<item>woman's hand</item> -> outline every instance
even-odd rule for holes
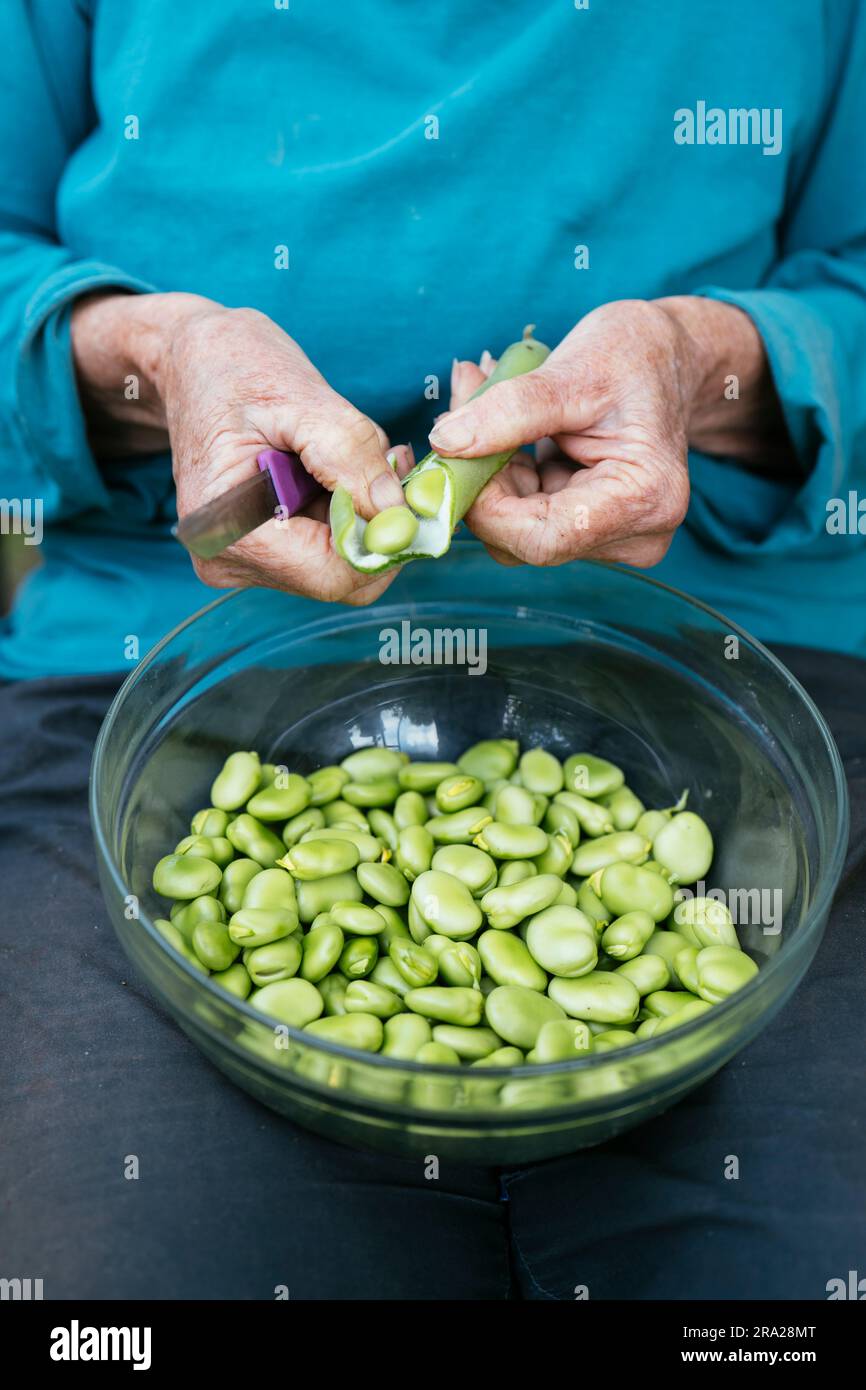
[[[404,497],[386,457],[389,443],[381,428],[331,389],[297,344],[264,315],[251,309],[230,310],[194,295],[111,295],[81,300],[73,312],[73,346],[81,392],[96,446],[120,454],[171,447],[179,516],[186,515],[256,472],[256,455],[267,447],[297,452],[308,470],[330,493],[339,482],[351,492],[358,512],[367,518]],[[371,578],[355,571],[333,551],[327,517],[327,497],[312,503],[306,513],[259,529],[211,560],[192,559],[200,579],[217,587],[262,585],[322,599],[364,604],[374,601],[395,577],[394,571]],[[138,400],[127,401],[123,383],[133,377],[138,384]],[[404,450],[394,450],[401,464]]]
[[[687,511],[689,496],[687,457],[689,441],[709,452],[733,453],[746,460],[779,437],[780,417],[758,332],[741,310],[709,300],[686,298],[652,302],[619,300],[588,313],[535,372],[496,385],[475,401],[466,400],[492,367],[492,361],[456,364],[452,413],[440,418],[430,436],[432,446],[445,455],[478,457],[540,439],[536,460],[522,453],[489,483],[465,519],[501,563],[560,564],[579,556],[649,567],[662,559]],[[739,373],[740,399],[727,401],[724,390],[726,369]]]

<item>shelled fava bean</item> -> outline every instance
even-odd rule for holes
[[[669,1032],[708,1010],[748,983],[758,967],[740,948],[734,923],[724,903],[682,891],[707,876],[713,857],[713,836],[702,818],[682,807],[649,810],[625,783],[624,771],[603,758],[580,751],[561,761],[545,748],[520,749],[514,740],[497,738],[477,743],[452,762],[415,762],[392,748],[365,747],[307,776],[265,764],[251,750],[231,753],[211,785],[210,804],[193,815],[189,834],[154,868],[153,889],[174,904],[155,924],[172,948],[197,970],[268,1018],[351,1048],[404,1060],[507,1066],[560,1061],[608,1051]]]

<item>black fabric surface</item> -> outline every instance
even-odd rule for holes
[[[572,1299],[583,1284],[592,1298],[825,1298],[827,1281],[866,1267],[862,1178],[866,1143],[866,1007],[866,663],[826,653],[787,650],[779,653],[811,693],[833,728],[847,770],[852,800],[852,835],[844,876],[819,955],[792,1002],[749,1048],[673,1111],[597,1149],[510,1172],[441,1164],[439,1181],[427,1180],[422,1163],[356,1151],[313,1136],[266,1110],[223,1078],[162,1012],[130,969],[106,916],[98,888],[85,801],[91,747],[115,684],[106,680],[49,681],[0,687],[0,880],[3,894],[0,1016],[4,1045],[0,1179],[0,1278],[43,1278],[45,1298],[272,1298],[279,1284],[295,1299]],[[128,1155],[139,1158],[139,1180],[123,1177]],[[725,1161],[739,1157],[740,1179],[725,1179]]]

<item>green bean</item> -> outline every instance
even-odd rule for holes
[[[285,848],[281,839],[271,830],[249,814],[243,813],[230,822],[226,832],[227,837],[235,848],[243,855],[256,861],[264,868],[272,868],[284,852]]]
[[[650,1016],[642,1021],[635,1030],[635,1038],[642,1041],[647,1039],[653,1036],[662,1020],[657,1017]]]
[[[339,971],[334,971],[319,982],[318,987],[324,1002],[324,1013],[329,1016],[341,1016],[345,1014],[345,995],[348,984],[346,977]]]
[[[219,837],[223,837],[230,818],[227,812],[216,808],[204,808],[195,814],[192,819],[190,828],[193,835],[199,835]]]
[[[294,977],[298,972],[302,957],[302,947],[292,936],[272,943],[254,947],[245,951],[243,962],[253,984],[257,986],[263,986],[269,983]]]
[[[624,784],[624,774],[621,769],[607,760],[587,753],[579,753],[569,757],[564,764],[564,782],[567,790],[591,798],[595,798],[613,792]]]
[[[412,986],[398,970],[390,956],[384,954],[381,944],[379,957],[370,973],[365,977],[375,983],[386,987],[402,999]]]
[[[562,879],[571,866],[574,852],[574,846],[571,840],[562,831],[549,835],[547,850],[534,860],[540,875],[555,874]]]
[[[298,926],[297,914],[288,909],[247,908],[239,910],[230,917],[228,925],[228,934],[235,943],[242,947],[249,947],[262,945],[277,941],[292,934]]]
[[[429,951],[411,941],[396,939],[389,946],[389,956],[396,968],[411,988],[420,988],[434,983],[440,973],[437,958]]]
[[[689,944],[685,938],[677,932],[656,930],[647,943],[644,953],[660,956],[665,962],[671,975],[671,985],[674,989],[682,983],[676,969],[676,959],[682,948]]]
[[[651,871],[631,863],[617,862],[600,871],[597,890],[595,880],[592,885],[608,909],[618,917],[635,910],[645,910],[658,923],[670,914],[674,901],[673,891],[667,881]]]
[[[168,898],[188,900],[211,894],[220,885],[223,870],[211,860],[191,856],[171,854],[160,859],[153,872],[153,887],[157,893]]]
[[[524,785],[529,791],[542,793],[547,796],[553,796],[563,789],[564,775],[562,766],[558,759],[542,748],[531,748],[522,755],[519,762],[519,769]]]
[[[341,799],[329,803],[323,807],[323,814],[326,828],[333,827],[352,828],[369,834],[370,828],[368,819],[359,808]]]
[[[654,918],[646,911],[636,910],[624,914],[611,923],[605,930],[602,937],[602,945],[605,953],[619,961],[626,961],[640,955],[655,930]]]
[[[501,824],[534,826],[536,822],[536,805],[533,795],[522,787],[506,784],[495,798],[494,807],[496,822]]]
[[[215,863],[222,869],[234,858],[234,849],[229,840],[224,837],[208,836],[192,834],[183,838],[176,846],[174,851],[175,855],[185,855],[208,859]]]
[[[379,958],[379,946],[376,936],[369,937],[356,937],[346,943],[338,962],[340,972],[349,980],[359,979],[367,976],[371,973]]]
[[[621,975],[632,983],[642,997],[653,992],[667,989],[671,982],[671,972],[664,958],[659,955],[644,953],[616,967],[615,973]]]
[[[376,909],[354,900],[338,900],[329,906],[328,911],[333,921],[345,931],[360,936],[377,935],[384,931],[386,921]]]
[[[541,1027],[551,1020],[565,1018],[564,1010],[551,998],[534,990],[512,985],[497,985],[486,998],[484,1009],[487,1022],[494,1032],[508,1043],[527,1051],[534,1047]],[[476,991],[475,998],[482,999],[481,993]]]
[[[284,822],[306,809],[310,802],[312,793],[307,779],[297,774],[280,774],[278,780],[272,785],[259,790],[247,803],[247,811],[259,820],[267,822],[280,821]]]
[[[531,1056],[532,1062],[541,1064],[572,1060],[588,1053],[592,1050],[592,1037],[586,1023],[580,1020],[568,1019],[556,1019],[544,1024],[539,1031]]]
[[[553,906],[533,916],[527,924],[526,943],[532,956],[544,970],[551,974],[565,978],[574,978],[586,975],[595,969],[597,962],[596,934],[592,922],[577,908]]]
[[[502,1040],[491,1029],[479,1026],[469,1027],[447,1024],[438,1024],[433,1027],[432,1033],[434,1041],[452,1048],[459,1058],[469,1061],[475,1061],[481,1059],[497,1050],[502,1044]]]
[[[411,939],[417,944],[422,945],[431,933],[431,929],[427,924],[421,914],[417,904],[410,896],[407,912],[408,929]]]
[[[614,831],[614,826],[608,808],[576,793],[564,791],[554,796],[554,804],[563,805],[575,815],[582,831],[590,837],[597,837]]]
[[[386,807],[393,803],[399,792],[399,784],[394,776],[367,782],[349,782],[342,788],[342,798],[351,805],[359,808]]]
[[[403,1001],[412,1011],[438,1021],[472,1027],[481,1021],[483,1006],[483,998],[479,990],[457,987],[430,986],[409,991]]]
[[[655,810],[647,810],[642,813],[634,827],[637,832],[652,842],[660,831],[670,821],[670,812]]]
[[[473,988],[478,988],[482,972],[481,960],[478,950],[468,942],[454,942],[444,938],[436,938],[430,937],[424,945],[436,956],[439,974],[449,985]],[[432,947],[433,939],[447,942],[446,947],[437,952]]]
[[[491,815],[481,807],[471,807],[452,814],[435,816],[426,821],[426,827],[435,842],[442,844],[467,844],[486,826],[493,821]]]
[[[330,912],[335,903],[351,901],[360,902],[363,896],[363,891],[354,872],[347,872],[326,878],[313,881],[298,881],[296,885],[299,918],[302,923],[310,923],[322,912]]]
[[[397,1060],[410,1061],[415,1059],[420,1049],[433,1040],[432,1028],[427,1020],[416,1014],[409,1012],[404,1012],[395,1015],[385,1021],[384,1028],[384,1040],[381,1050],[383,1056],[388,1056]]]
[[[439,783],[448,777],[457,774],[459,770],[456,764],[451,762],[420,761],[407,764],[399,769],[398,778],[401,789],[425,794],[434,792]]]
[[[303,939],[303,960],[300,971],[302,978],[316,984],[334,969],[341,957],[345,943],[344,933],[339,925],[332,920],[317,927],[313,926]]]
[[[595,971],[578,978],[552,978],[548,987],[549,996],[571,1017],[613,1024],[631,1023],[636,1019],[640,1005],[640,997],[636,988],[629,980],[618,974]]]
[[[636,1039],[633,1033],[624,1029],[610,1029],[596,1035],[593,1040],[593,1051],[599,1053],[616,1050],[622,1047],[633,1045]]]
[[[229,915],[242,908],[245,893],[250,881],[262,871],[262,866],[251,858],[238,858],[225,868],[220,886],[219,897]]]
[[[429,818],[426,800],[420,793],[413,791],[405,791],[396,797],[393,814],[395,823],[399,831],[412,826],[424,826]]]
[[[248,996],[252,987],[250,977],[246,969],[240,962],[236,962],[225,970],[213,973],[211,977],[212,981],[237,999],[245,1000]]]
[[[495,1067],[512,1067],[521,1065],[524,1060],[524,1055],[519,1048],[510,1045],[498,1048],[484,1057],[481,1057],[470,1063],[470,1067],[476,1068]]]
[[[459,769],[478,778],[486,783],[501,777],[509,778],[517,765],[519,745],[515,740],[497,739],[495,740],[484,740],[467,749],[457,760]]]
[[[659,1017],[665,1017],[678,1011],[694,1000],[695,996],[684,990],[662,990],[649,993],[643,999],[643,1008],[651,1015]]]
[[[477,948],[484,968],[498,985],[516,985],[533,990],[544,991],[547,985],[547,974],[536,962],[524,942],[519,938],[506,931],[488,930],[478,937]]]
[[[282,868],[276,867],[272,869],[264,869],[252,876],[244,889],[241,904],[242,908],[282,908],[297,914],[297,898],[293,878]]]
[[[325,824],[325,816],[319,807],[308,806],[305,810],[288,820],[283,827],[281,834],[284,843],[288,849],[299,841],[310,831],[322,828]]]
[[[459,1056],[452,1048],[440,1043],[430,1042],[421,1047],[415,1058],[416,1062],[428,1065],[457,1065],[461,1062]],[[450,1083],[438,1083],[443,1089],[435,1090],[437,1083],[422,1082],[416,1084],[420,1088],[415,1094],[416,1103],[422,1105],[421,1094],[441,1096],[442,1108],[448,1108],[454,1091]]]
[[[620,831],[634,830],[645,811],[644,804],[629,787],[623,786],[613,792],[599,798],[609,811],[615,830]]]
[[[392,854],[396,853],[398,842],[398,829],[392,814],[380,808],[371,808],[368,818],[372,834],[385,844]]]
[[[533,858],[544,853],[548,844],[548,834],[537,825],[511,825],[498,822],[492,822],[484,827],[474,840],[475,845],[499,859],[518,859]]]
[[[554,801],[548,806],[542,821],[542,827],[550,834],[563,833],[571,843],[573,850],[579,844],[581,837],[581,828],[579,820],[573,811],[567,806]]]
[[[172,908],[170,918],[181,932],[186,940],[191,942],[193,928],[200,921],[225,922],[227,914],[224,905],[212,895],[204,895],[185,903],[179,902]]]
[[[365,863],[379,862],[382,858],[383,850],[382,841],[367,831],[353,825],[342,825],[336,824],[308,831],[302,838],[301,843],[308,844],[324,840],[349,842],[355,846],[358,852],[360,862]]]
[[[315,808],[322,807],[340,798],[342,788],[350,779],[348,774],[340,767],[330,765],[319,769],[310,774],[307,779],[311,792],[310,805]]]
[[[667,1032],[681,1027],[699,1017],[710,1009],[713,1005],[702,999],[692,999],[683,1007],[671,1014],[659,1019],[652,1036],[657,1037]]]
[[[368,979],[354,979],[348,985],[344,1001],[347,1014],[351,1014],[356,1012],[370,1014],[382,1019],[390,1017],[402,1011],[404,1007],[403,1001],[398,994],[385,986]]]
[[[153,921],[156,929],[174,950],[196,970],[205,975],[210,973],[206,965],[202,962],[176,925],[169,920],[157,918]]]
[[[407,479],[404,491],[407,503],[417,515],[427,518],[436,517],[443,503],[445,490],[445,476],[441,469],[430,466]]]
[[[758,967],[751,958],[739,949],[723,945],[715,945],[702,948],[696,958],[697,989],[702,999],[712,1004],[718,1003],[745,986],[758,972]]]
[[[674,815],[656,835],[652,843],[653,858],[667,870],[673,881],[690,884],[702,880],[709,869],[713,856],[713,842],[711,833],[705,822],[694,813],[685,811]]]
[[[483,920],[481,910],[464,884],[450,875],[436,870],[429,870],[418,877],[412,885],[411,901],[427,927],[439,934],[455,938],[466,937],[478,930]]]
[[[540,874],[505,887],[496,887],[487,892],[481,900],[480,905],[491,927],[497,930],[509,929],[528,917],[541,912],[555,902],[561,887],[561,881],[555,874]]]
[[[575,850],[572,861],[571,870],[575,875],[588,877],[599,871],[615,863],[627,862],[638,865],[648,859],[650,844],[634,831],[617,831],[582,843]]]
[[[559,892],[554,902],[553,906],[565,906],[574,907],[578,906],[578,896],[577,891],[571,883],[561,880]]]
[[[395,909],[380,903],[375,905],[375,909],[383,919],[385,923],[385,930],[378,935],[381,950],[388,951],[392,942],[396,939],[412,940],[406,921]]]
[[[322,997],[314,985],[298,978],[275,982],[253,990],[249,997],[249,1003],[254,1009],[291,1027],[302,1029],[321,1015],[324,1005]]]
[[[215,808],[225,811],[234,811],[244,805],[255,793],[259,785],[261,770],[261,764],[258,754],[254,752],[236,752],[229,755],[211,787],[211,802]]]
[[[404,906],[408,901],[410,894],[409,884],[397,868],[385,863],[367,864],[359,864],[357,871],[357,880],[366,893],[378,903],[393,907]]]
[[[714,945],[738,947],[739,942],[730,912],[725,904],[712,898],[691,897],[678,903],[673,913],[673,920],[676,928],[690,943],[703,947]]]
[[[397,777],[402,768],[408,764],[405,756],[397,750],[379,747],[367,747],[352,753],[342,760],[340,767],[347,775],[347,782],[360,783],[374,783]],[[391,800],[397,796],[396,790]]]
[[[383,1027],[380,1018],[369,1013],[354,1012],[345,1014],[320,1017],[306,1025],[305,1031],[314,1036],[347,1047],[363,1051],[376,1052],[380,1050],[383,1036]]]
[[[410,883],[422,873],[430,869],[434,855],[434,840],[424,825],[408,825],[398,832],[395,860],[396,866]]]
[[[444,779],[436,786],[435,799],[438,810],[442,813],[451,813],[477,805],[484,795],[484,783],[476,777],[461,773]]]
[[[221,922],[201,920],[192,929],[191,944],[196,955],[209,970],[220,972],[228,969],[234,962],[240,952],[241,947],[232,940],[225,925]]]
[[[505,888],[522,882],[537,875],[538,871],[537,864],[530,860],[510,860],[502,862],[499,869],[497,881],[495,886]]]
[[[481,850],[469,845],[458,844],[444,846],[435,851],[432,860],[432,870],[444,873],[460,881],[473,896],[479,895],[496,881],[496,866],[492,858]]]
[[[683,945],[674,958],[676,974],[684,989],[697,997],[701,992],[699,986],[697,968],[697,959],[700,948],[693,945]]]
[[[402,504],[386,508],[374,516],[366,525],[363,532],[363,544],[368,551],[384,555],[394,555],[408,547],[416,536],[419,525],[418,519],[409,507]]]

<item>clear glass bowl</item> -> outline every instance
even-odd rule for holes
[[[802,978],[819,944],[847,843],[847,796],[839,755],[819,711],[787,670],[756,641],[706,607],[648,578],[616,567],[587,563],[550,571],[498,569],[474,544],[459,543],[436,568],[434,599],[429,565],[410,565],[373,609],[330,608],[259,589],[222,597],[172,633],[139,664],[112,704],[97,742],[92,766],[91,807],[103,891],[113,923],[129,956],[188,1035],[225,1074],[273,1109],[335,1139],[392,1151],[498,1164],[535,1160],[598,1143],[667,1108],[716,1071],[767,1024]],[[501,734],[557,752],[591,749],[618,762],[648,805],[669,805],[689,786],[691,807],[707,817],[718,845],[711,886],[753,893],[740,938],[762,967],[748,987],[676,1033],[584,1060],[518,1069],[464,1069],[424,1066],[351,1051],[272,1024],[195,972],[167,945],[151,923],[166,910],[151,890],[152,865],[184,835],[226,753],[253,747],[266,759],[306,773],[373,742],[398,747],[418,759],[449,759],[475,739]],[[395,635],[405,657],[450,649],[443,632],[486,634],[486,671],[472,674],[466,664],[385,664]],[[774,927],[772,908],[782,903],[783,917]]]

